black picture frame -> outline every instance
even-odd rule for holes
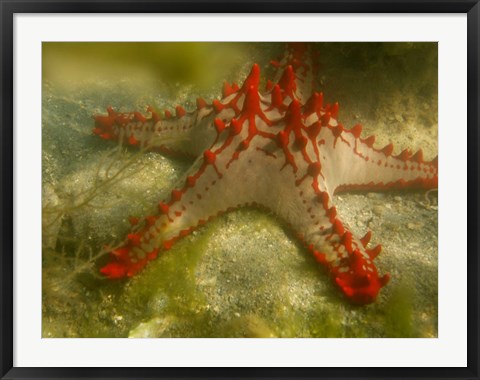
[[[0,258],[0,292],[1,296],[0,309],[1,324],[0,329],[0,373],[2,379],[43,379],[66,378],[70,379],[159,378],[367,378],[406,378],[437,379],[442,378],[479,379],[479,343],[480,337],[478,328],[479,312],[479,275],[478,218],[479,214],[478,195],[478,179],[480,155],[479,126],[479,83],[480,5],[478,0],[400,0],[392,1],[370,0],[305,0],[215,1],[171,0],[77,1],[55,0],[26,1],[0,0],[1,24],[1,80],[2,96],[0,108],[1,119],[0,138],[1,150],[0,193],[1,197],[0,230],[1,253]],[[468,247],[468,343],[467,367],[463,368],[236,368],[34,368],[13,367],[14,342],[13,337],[13,221],[15,217],[13,210],[14,193],[13,184],[14,173],[13,148],[13,47],[14,41],[13,18],[16,13],[173,13],[209,13],[458,13],[467,14],[467,28],[468,62],[467,70],[468,90]]]

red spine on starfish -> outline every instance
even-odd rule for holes
[[[391,144],[381,148],[374,148],[374,136],[363,137],[360,124],[348,129],[338,122],[339,103],[323,105],[323,94],[312,91],[314,59],[308,57],[309,50],[306,45],[288,46],[286,57],[273,65],[279,68],[278,80],[268,83],[266,92],[259,91],[260,69],[256,63],[241,87],[225,82],[222,88],[223,99],[209,103],[197,98],[197,109],[189,112],[177,105],[174,117],[170,112],[163,119],[150,108],[150,117],[135,113],[118,113],[109,108],[107,116],[96,116],[94,133],[105,139],[118,140],[134,145],[178,151],[200,157],[197,162],[185,175],[183,185],[171,191],[170,197],[158,203],[158,213],[135,221],[134,228],[120,247],[112,251],[111,262],[100,270],[110,279],[134,275],[163,250],[168,250],[176,241],[216,216],[243,206],[253,206],[272,211],[290,227],[318,261],[328,269],[335,283],[352,303],[363,304],[374,302],[379,291],[389,280],[389,274],[380,276],[373,262],[381,250],[381,245],[369,249],[370,231],[362,238],[356,238],[340,220],[332,201],[334,192],[352,189],[432,188],[437,186],[438,172],[436,160],[425,162],[421,150],[412,155],[408,149],[395,156]],[[194,128],[201,128],[207,144],[201,148],[187,137],[199,131]]]

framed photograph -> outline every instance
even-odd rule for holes
[[[479,5],[477,1],[423,2],[203,2],[98,2],[94,3],[2,1],[2,135],[1,376],[6,379],[29,378],[307,377],[326,378],[478,378],[478,90]]]

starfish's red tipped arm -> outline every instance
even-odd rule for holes
[[[438,187],[438,166],[435,161],[425,161],[421,150],[413,154],[407,149],[397,155],[393,155],[393,145],[388,145],[380,149],[374,147],[375,136],[364,138],[360,137],[362,128],[358,125],[349,130],[345,129],[339,124],[322,129],[319,137],[323,143],[323,150],[325,158],[322,162],[325,172],[333,180],[330,184],[332,191],[355,190],[382,190],[416,188],[428,189]]]

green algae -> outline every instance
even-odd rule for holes
[[[247,309],[242,314],[230,312],[227,307],[222,313],[231,314],[231,318],[223,319],[209,309],[209,301],[205,293],[199,291],[195,274],[202,259],[212,251],[220,238],[218,231],[224,227],[227,216],[218,219],[199,231],[197,236],[185,239],[145,270],[145,274],[134,279],[127,285],[122,301],[126,306],[125,310],[141,310],[136,317],[142,319],[130,332],[129,337],[168,337],[172,336],[207,337],[283,337],[364,338],[379,335],[386,337],[408,337],[421,336],[421,331],[414,330],[413,325],[412,300],[414,296],[411,285],[405,282],[395,286],[387,300],[380,305],[361,307],[346,304],[339,298],[335,288],[327,286],[328,292],[326,298],[313,300],[307,309],[293,307],[294,302],[287,297],[271,301],[268,309]],[[256,210],[245,209],[235,212],[237,218],[248,224],[253,225],[252,230],[273,229],[277,228],[282,229],[276,220]],[[320,282],[328,281],[327,274],[314,265],[314,260],[296,246],[293,253],[302,259],[301,271],[303,276],[311,276],[313,280]]]
[[[172,315],[176,319],[194,319],[205,307],[205,300],[201,293],[195,287],[195,271],[199,258],[205,253],[209,235],[207,230],[194,237],[187,237],[172,247],[169,251],[164,253],[153,263],[147,267],[142,275],[134,278],[128,283],[122,296],[122,302],[125,306],[125,313],[132,314],[133,318],[147,320],[158,314]]]
[[[408,281],[396,286],[385,306],[385,336],[396,338],[401,337],[412,337],[421,336],[421,331],[415,331],[413,309],[413,300],[415,296],[412,285]]]

